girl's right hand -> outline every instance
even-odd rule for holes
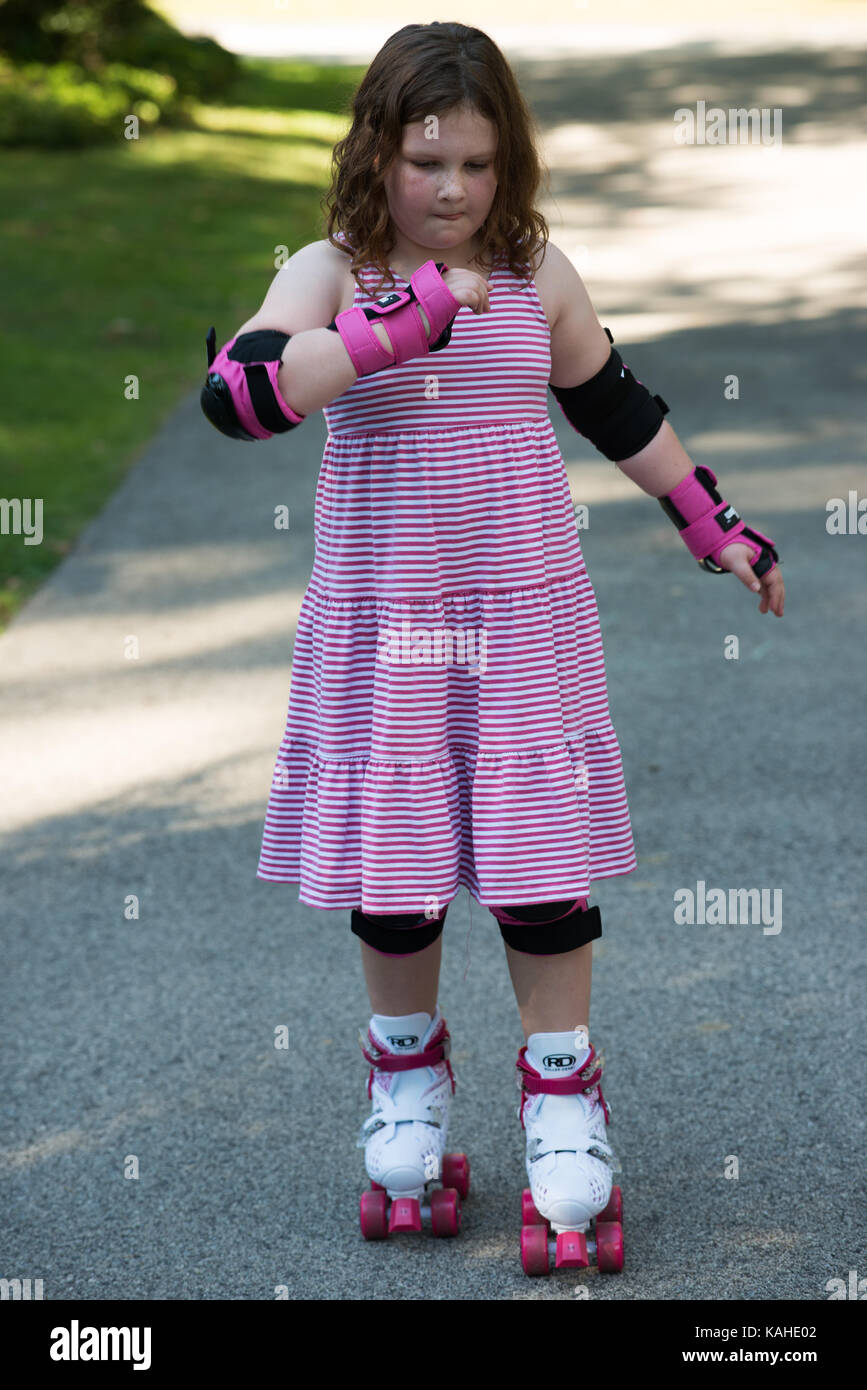
[[[476,313],[484,313],[490,311],[487,283],[483,277],[472,271],[465,269],[450,269],[440,276],[450,292],[461,305],[469,307]]]

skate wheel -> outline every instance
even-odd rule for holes
[[[461,1205],[459,1193],[452,1187],[434,1190],[431,1194],[430,1203],[432,1234],[437,1237],[452,1237],[458,1235],[461,1225]]]
[[[360,1204],[360,1222],[362,1234],[365,1240],[383,1239],[387,1237],[389,1232],[387,1216],[387,1193],[381,1189],[376,1191],[362,1193]]]
[[[470,1165],[466,1154],[445,1154],[442,1163],[442,1180],[443,1188],[452,1188],[456,1190],[461,1200],[465,1200],[468,1196],[470,1184]]]
[[[597,1224],[603,1222],[609,1223],[614,1222],[622,1224],[623,1207],[621,1190],[618,1186],[614,1186],[607,1206],[596,1217]]]
[[[618,1273],[622,1271],[624,1258],[622,1226],[618,1223],[612,1222],[602,1222],[597,1224],[596,1233],[597,1255],[597,1265],[600,1272]]]
[[[528,1225],[523,1227],[521,1234],[521,1258],[524,1271],[528,1276],[546,1275],[550,1273],[550,1267],[547,1226]]]
[[[545,1218],[541,1216],[533,1201],[530,1188],[525,1188],[522,1193],[522,1227],[543,1225],[547,1227],[547,1222]]]

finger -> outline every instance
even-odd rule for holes
[[[776,569],[762,579],[763,593],[762,601],[764,606],[761,611],[773,610],[777,616],[783,616],[784,598],[784,586],[781,575]]]
[[[761,588],[760,582],[749,564],[746,560],[739,558],[733,563],[731,571],[743,583],[753,592],[759,592]]]
[[[785,587],[781,576],[778,571],[774,571],[771,576],[770,584],[771,588],[770,603],[775,612],[779,616],[783,616],[785,591]]]

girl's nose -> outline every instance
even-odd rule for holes
[[[460,199],[463,195],[463,187],[459,175],[448,175],[443,178],[439,188],[440,195],[444,197],[448,196],[454,199]]]

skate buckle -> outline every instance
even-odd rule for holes
[[[610,1123],[610,1111],[602,1093],[601,1080],[603,1069],[603,1058],[595,1053],[594,1047],[590,1045],[589,1055],[583,1066],[565,1078],[548,1078],[540,1076],[534,1067],[526,1061],[527,1046],[521,1048],[517,1061],[517,1088],[523,1093],[519,1114],[523,1125],[523,1095],[532,1096],[540,1094],[566,1095],[585,1094],[590,1099],[595,1088],[605,1119],[606,1125]]]
[[[420,1052],[403,1055],[391,1053],[381,1049],[369,1031],[366,1039],[360,1029],[358,1036],[362,1054],[371,1065],[368,1083],[368,1097],[372,1096],[372,1087],[375,1069],[392,1073],[419,1069],[445,1063],[450,1080],[453,1095],[456,1087],[456,1080],[449,1060],[451,1048],[450,1036],[443,1020],[442,1025],[443,1030],[436,1042],[431,1042]]]

